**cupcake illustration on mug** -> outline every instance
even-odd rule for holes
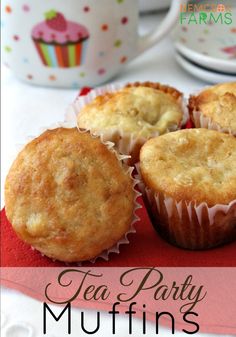
[[[89,33],[86,27],[80,24],[66,20],[63,14],[54,10],[51,10],[45,14],[45,21],[42,22],[33,27],[32,32],[32,37],[41,60],[45,66],[52,67],[58,67],[65,68],[78,66],[84,63],[87,44],[88,43]]]

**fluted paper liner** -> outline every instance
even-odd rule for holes
[[[150,138],[154,137],[159,136],[159,132],[154,132],[148,137],[142,137],[122,131],[118,126],[116,129],[110,130],[96,130],[90,129],[91,133],[98,135],[105,141],[111,141],[115,143],[115,147],[118,151],[120,153],[127,155],[131,155],[131,158],[127,162],[131,165],[135,164],[139,159],[139,152],[142,145]],[[77,117],[80,111],[88,104],[98,96],[102,95],[109,92],[115,92],[125,87],[128,84],[123,84],[112,84],[95,89],[90,91],[87,95],[83,96],[79,96],[75,101],[69,108],[66,115],[66,120],[73,120],[77,121]],[[188,114],[186,105],[186,101],[183,97],[179,97],[179,102],[181,105],[183,113],[183,118],[180,125],[174,124],[166,131],[169,132],[179,129],[182,125],[186,123]]]
[[[106,249],[100,254],[94,258],[87,260],[92,263],[95,263],[98,258],[102,258],[108,262],[110,253],[115,253],[120,254],[120,246],[124,244],[129,244],[128,235],[136,232],[134,224],[141,219],[136,215],[136,210],[143,207],[138,203],[137,198],[142,194],[134,187],[139,183],[138,179],[133,177],[133,173],[134,167],[127,166],[124,162],[130,156],[119,154],[114,146],[114,143],[105,140],[97,135],[91,134],[89,130],[83,129],[78,128],[78,132],[84,133],[89,132],[92,138],[99,138],[104,145],[112,152],[116,155],[117,159],[121,162],[123,167],[127,168],[126,173],[129,175],[133,182],[133,191],[135,192],[134,201],[133,217],[129,229],[119,241],[115,245],[108,249]],[[17,144],[17,150],[18,152],[23,149],[26,144],[34,139],[47,130],[55,129],[60,127],[67,128],[77,127],[77,123],[72,119],[68,118],[67,121],[55,123],[48,127],[44,127],[40,128],[38,133],[34,136],[27,136],[25,144]],[[84,261],[78,261],[79,267]],[[70,264],[65,262],[66,266]],[[34,246],[30,247],[35,250]],[[44,254],[40,252],[43,257]]]
[[[208,206],[206,202],[198,204],[194,201],[190,201],[183,200],[177,201],[173,198],[162,193],[158,193],[147,187],[141,179],[141,175],[139,165],[136,165],[140,182],[138,185],[142,193],[150,215],[152,219],[154,227],[158,230],[172,243],[181,247],[191,249],[207,249],[230,241],[236,238],[231,236],[235,230],[236,212],[236,199],[231,201],[229,204],[217,204],[211,207]]]

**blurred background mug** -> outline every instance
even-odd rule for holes
[[[2,58],[4,63],[11,68],[17,77],[34,84],[57,87],[72,87],[89,85],[94,86],[107,81],[121,70],[127,63],[162,39],[171,29],[176,22],[179,12],[179,0],[173,0],[169,11],[164,20],[159,27],[144,37],[140,37],[138,33],[138,26],[139,4],[138,0],[50,0],[46,1],[38,0],[2,0]]]

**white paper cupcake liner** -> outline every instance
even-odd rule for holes
[[[81,129],[78,128],[78,132],[84,133],[89,132],[92,138],[100,138],[101,142],[112,152],[116,155],[117,159],[121,162],[123,167],[126,167],[127,171],[125,172],[129,175],[133,182],[133,190],[135,194],[134,199],[134,204],[133,215],[129,230],[123,236],[115,245],[110,248],[103,251],[97,256],[87,261],[93,263],[99,258],[103,259],[107,261],[109,260],[109,255],[112,253],[120,254],[120,246],[125,244],[129,244],[128,235],[132,233],[136,233],[135,223],[141,220],[136,214],[137,209],[142,208],[141,204],[137,200],[141,193],[137,190],[136,185],[138,185],[139,181],[137,178],[133,177],[133,173],[134,167],[130,167],[125,164],[125,162],[129,156],[123,155],[118,153],[118,152],[115,148],[114,143],[109,141],[105,141],[97,135],[91,134],[89,130]],[[35,136],[27,136],[25,144],[17,144],[16,148],[17,148],[18,152],[23,149],[25,145],[40,135],[47,130],[52,130],[61,127],[66,128],[70,128],[77,127],[76,121],[68,118],[68,120],[63,122],[58,122],[53,124],[48,127],[41,127]],[[86,261],[78,261],[77,265],[79,266],[86,262]],[[32,246],[30,247],[34,250],[36,249]],[[40,252],[42,256],[46,255]],[[70,263],[65,263],[66,265],[70,265]],[[51,260],[56,261],[56,258]]]
[[[116,149],[121,153],[132,156],[128,161],[129,164],[132,165],[139,160],[139,153],[140,149],[145,142],[150,138],[154,137],[159,136],[159,132],[155,132],[150,135],[150,137],[137,137],[136,135],[125,132],[117,127],[116,129],[110,130],[103,130],[99,131],[91,128],[91,133],[98,135],[105,141],[112,141],[115,145]],[[98,96],[102,95],[106,93],[112,93],[117,91],[125,87],[129,83],[123,84],[112,84],[92,90],[88,94],[84,96],[79,96],[71,106],[69,106],[68,110],[65,117],[66,121],[72,120],[77,122],[77,117],[81,110],[88,104]],[[186,122],[188,118],[187,100],[180,96],[179,101],[181,105],[183,113],[183,118],[180,125],[175,124],[171,125],[167,131],[168,132],[174,131],[180,129]]]
[[[231,240],[233,232],[235,233],[236,210],[236,199],[231,201],[229,204],[217,204],[211,207],[208,206],[206,202],[198,204],[194,201],[189,202],[185,200],[177,201],[173,198],[161,193],[157,193],[151,189],[147,187],[141,179],[139,165],[136,165],[140,182],[138,186],[144,197],[144,199],[152,219],[155,223],[153,224],[156,229],[165,234],[167,240],[181,247],[189,249],[207,249],[224,243]]]

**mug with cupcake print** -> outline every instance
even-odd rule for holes
[[[179,6],[178,1],[173,0],[169,13],[159,27],[144,37],[140,37],[138,33],[138,15],[139,11],[138,0],[83,0],[79,1],[75,0],[60,1],[54,0],[47,1],[35,0],[2,0],[2,52],[3,61],[19,78],[33,84],[74,88],[86,85],[97,85],[107,81],[116,74],[130,61],[162,39],[171,29],[175,23],[178,15]]]
[[[84,63],[86,47],[89,39],[89,33],[86,27],[75,22],[67,21],[63,14],[55,10],[51,10],[45,13],[45,20],[35,25],[32,30],[31,35],[40,58],[42,62],[45,66],[67,68],[79,66]]]

